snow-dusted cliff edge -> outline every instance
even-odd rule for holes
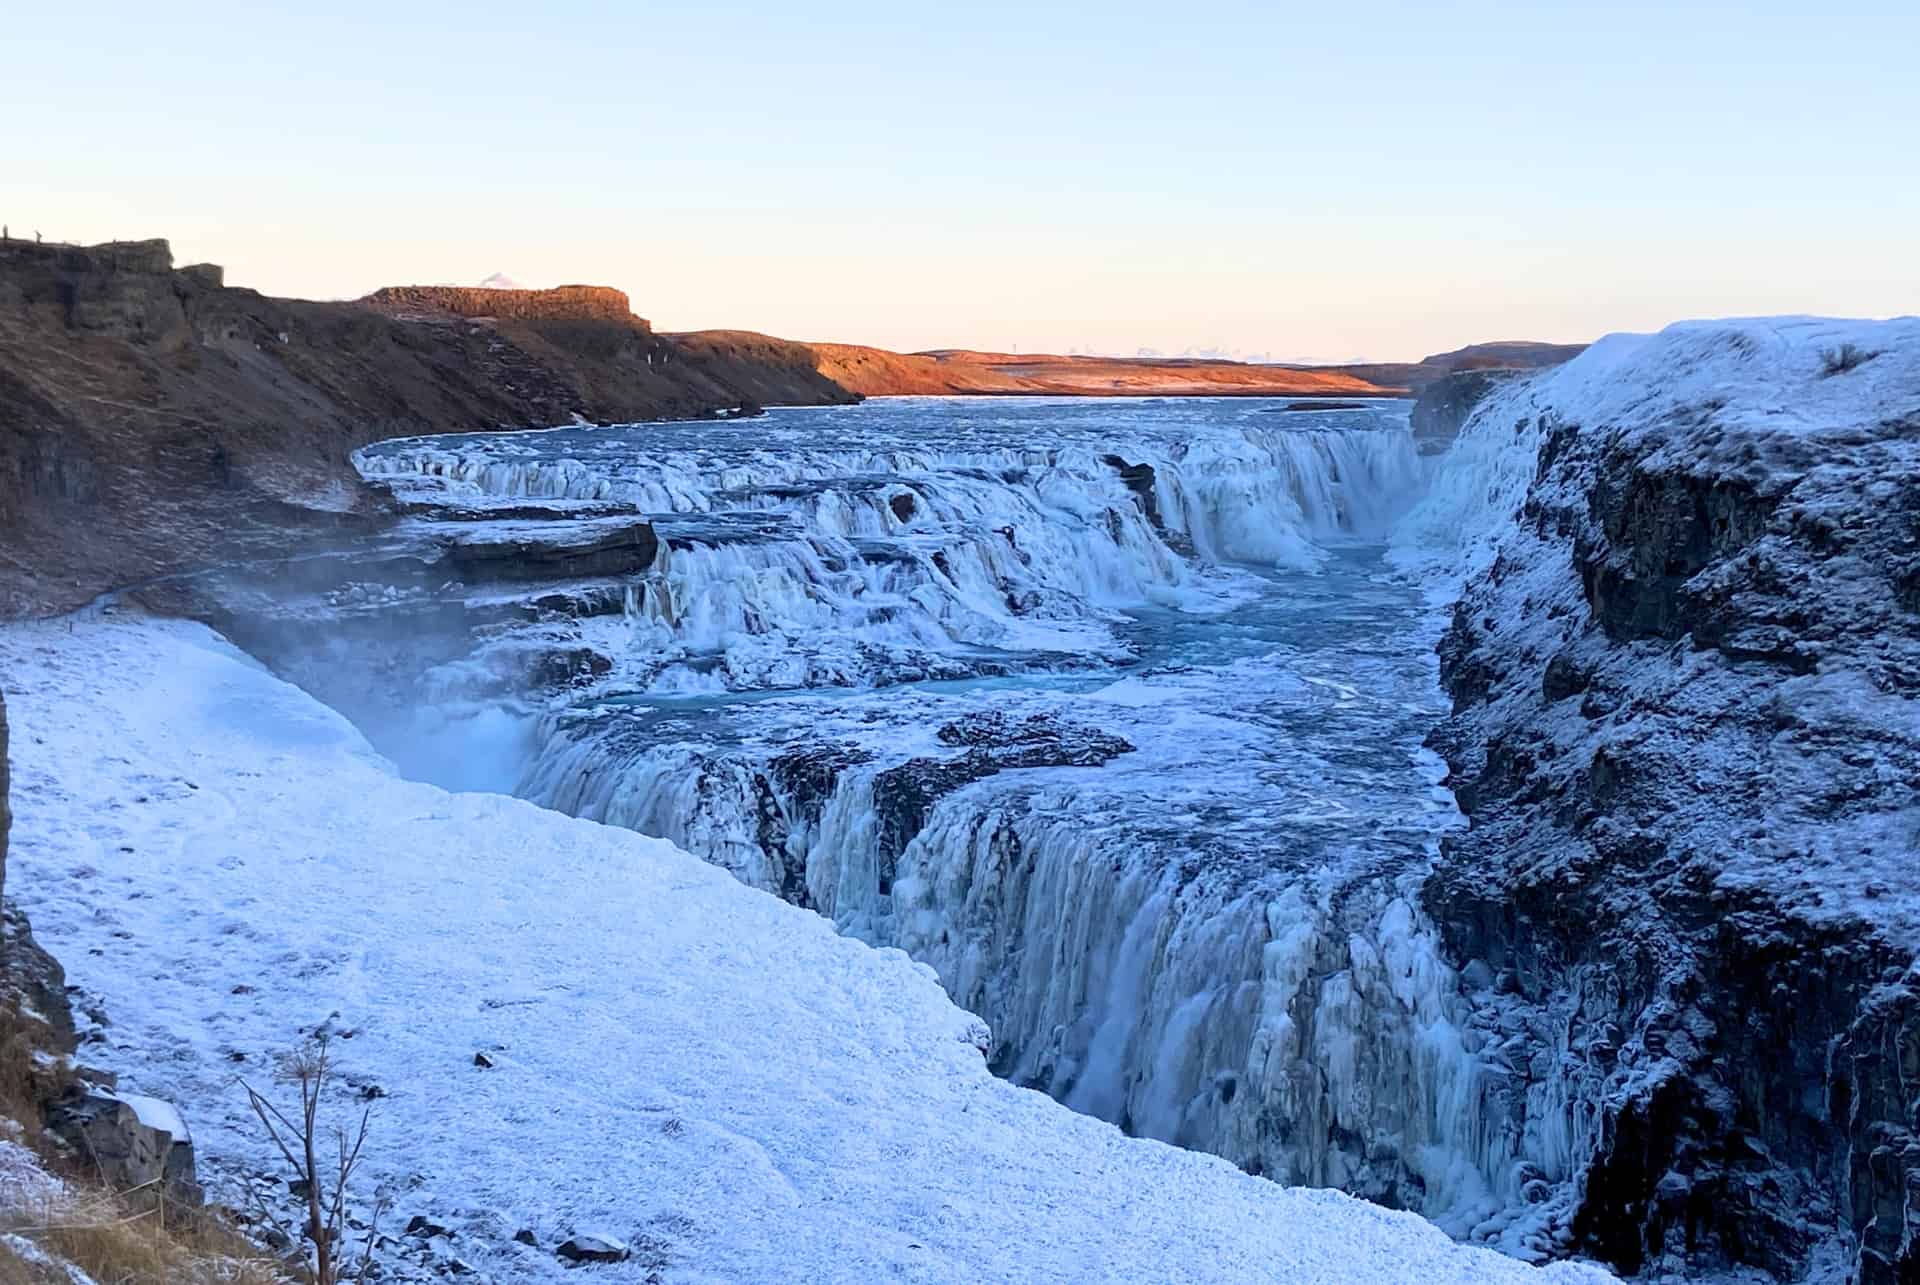
[[[1614,337],[1562,369],[1496,394],[1469,422],[1455,465],[1482,464],[1450,485],[1482,492],[1472,507],[1495,522],[1463,532],[1468,583],[1441,651],[1454,714],[1435,735],[1472,828],[1449,836],[1423,899],[1483,1012],[1498,1013],[1512,1129],[1562,1128],[1577,1171],[1576,1241],[1626,1272],[1755,1265],[1782,1277],[1908,1282],[1920,1274],[1920,973],[1920,345],[1920,321],[1862,324],[1783,319],[1679,326],[1650,338]]]

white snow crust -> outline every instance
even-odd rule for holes
[[[602,1281],[1014,1281],[1039,1280],[1500,1282],[1542,1277],[1514,1259],[1457,1245],[1416,1216],[1246,1176],[1223,1160],[1136,1138],[988,1075],[980,1052],[986,1032],[899,950],[875,950],[659,840],[559,815],[501,795],[457,794],[401,779],[344,719],[267,672],[202,626],[111,613],[0,629],[0,670],[13,727],[15,825],[9,884],[77,986],[110,1016],[83,1055],[191,1115],[204,1178],[219,1199],[273,1166],[236,1078],[266,1083],[272,1056],[324,1024],[349,1088],[376,1094],[366,1185],[393,1194],[392,1230],[419,1213],[452,1230],[444,1250],[502,1282],[564,1278],[552,1247],[576,1232],[619,1237],[635,1249],[628,1262],[589,1268]],[[1545,1269],[1557,1281],[1608,1279],[1583,1264]],[[513,1243],[518,1228],[532,1229],[540,1248]]]

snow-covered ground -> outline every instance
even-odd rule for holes
[[[15,834],[9,885],[104,1025],[82,1055],[122,1074],[124,1088],[177,1102],[189,1117],[213,1197],[235,1199],[238,1176],[272,1167],[236,1077],[265,1081],[271,1056],[324,1022],[352,1086],[378,1089],[367,1183],[391,1189],[395,1233],[417,1214],[451,1230],[431,1247],[503,1282],[561,1277],[552,1247],[574,1232],[608,1233],[635,1247],[630,1262],[588,1269],[611,1281],[915,1280],[1480,1281],[1539,1279],[1537,1271],[1491,1252],[1461,1247],[1415,1216],[1245,1176],[1223,1160],[1138,1139],[987,1074],[984,1029],[899,951],[872,949],[664,843],[492,795],[456,794],[400,779],[347,722],[197,625],[113,614],[0,630],[0,674],[13,724]],[[1585,1266],[1559,1264],[1545,1275],[1560,1281],[1607,1279]]]

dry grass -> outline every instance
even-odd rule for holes
[[[105,1192],[71,1189],[34,1209],[14,1210],[0,1226],[14,1241],[25,1241],[48,1256],[76,1267],[99,1285],[279,1285],[292,1279],[279,1264],[241,1236],[215,1212],[172,1210]],[[71,1279],[60,1266],[33,1262],[6,1241],[0,1239],[0,1278],[28,1285],[70,1285]]]
[[[150,1190],[119,1194],[103,1190],[79,1162],[60,1156],[40,1127],[47,1107],[61,1096],[75,1078],[66,1060],[34,1056],[47,1032],[0,1001],[0,1122],[17,1122],[20,1128],[0,1133],[37,1152],[46,1171],[62,1181],[25,1205],[0,1207],[0,1281],[10,1285],[75,1285],[64,1264],[71,1264],[98,1285],[280,1285],[295,1279],[276,1261],[243,1237],[218,1211],[183,1208],[160,1200]]]
[[[1822,375],[1829,378],[1850,372],[1879,356],[1878,352],[1863,349],[1852,343],[1843,343],[1837,348],[1822,351],[1823,364]]]
[[[291,1280],[282,1266],[246,1239],[216,1210],[185,1209],[155,1201],[148,1193],[117,1194],[68,1182],[63,1190],[28,1207],[7,1210],[0,1218],[0,1267],[19,1265],[25,1281],[51,1280],[66,1285],[69,1279],[59,1267],[35,1266],[15,1246],[24,1241],[51,1257],[71,1264],[102,1285],[274,1285]],[[0,1270],[0,1279],[15,1280],[14,1274]]]

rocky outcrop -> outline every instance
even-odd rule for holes
[[[6,860],[11,824],[8,728],[4,693],[0,691],[0,897],[4,896]]]
[[[1911,590],[1920,551],[1920,323],[1848,329],[1808,322],[1689,327],[1603,346],[1559,375],[1496,396],[1467,431],[1538,442],[1537,469],[1514,528],[1464,593],[1440,652],[1455,711],[1435,736],[1472,829],[1449,837],[1423,899],[1507,1040],[1551,1054],[1508,1068],[1513,1128],[1558,1129],[1576,1154],[1578,1246],[1629,1273],[1751,1267],[1788,1281],[1839,1259],[1866,1285],[1920,1280],[1920,970],[1920,887],[1920,617]],[[1827,355],[1845,337],[1873,356],[1839,371]]]
[[[1094,728],[1076,725],[1046,714],[1016,720],[994,713],[968,715],[943,725],[936,734],[941,744],[962,750],[958,757],[916,758],[877,774],[872,791],[879,836],[879,893],[890,894],[897,862],[909,843],[922,830],[935,804],[943,797],[967,785],[1010,769],[1064,766],[1097,767],[1135,749],[1128,741]]]
[[[508,525],[489,526],[473,533],[456,535],[447,546],[445,564],[465,581],[556,580],[596,576],[620,577],[638,574],[653,564],[660,546],[651,523],[640,517],[559,523],[519,531]]]
[[[1462,371],[1446,375],[1422,388],[1410,412],[1410,426],[1423,454],[1437,454],[1445,450],[1458,435],[1472,411],[1491,392],[1522,372],[1506,369]]]
[[[805,404],[841,404],[861,400],[862,394],[850,384],[843,384],[818,363],[811,345],[744,331],[707,331],[669,336],[684,367],[738,391],[748,407]]]
[[[627,294],[605,286],[569,285],[544,290],[417,286],[385,287],[362,299],[364,305],[387,314],[416,314],[532,321],[585,320],[625,325],[650,332],[650,323],[633,314]]]
[[[1156,473],[1152,465],[1147,463],[1133,464],[1116,455],[1105,455],[1102,461],[1118,473],[1122,482],[1133,495],[1144,515],[1156,529],[1164,531],[1164,523],[1159,510]]]
[[[753,352],[693,356],[631,315],[620,292],[583,287],[554,292],[385,291],[391,306],[275,299],[227,286],[209,265],[174,271],[165,241],[77,247],[0,242],[0,601],[0,617],[65,611],[111,589],[211,562],[283,554],[303,543],[378,522],[380,508],[348,461],[351,450],[378,438],[487,428],[705,417],[756,405],[856,400],[809,368],[765,363]]]
[[[83,1158],[89,1171],[115,1192],[163,1195],[172,1204],[200,1205],[203,1197],[197,1180],[193,1140],[182,1116],[170,1103],[99,1087],[79,1087],[50,1113],[49,1128]]]
[[[632,1252],[625,1242],[608,1235],[597,1233],[582,1233],[569,1238],[556,1247],[555,1253],[559,1257],[574,1264],[615,1263],[626,1261]]]

